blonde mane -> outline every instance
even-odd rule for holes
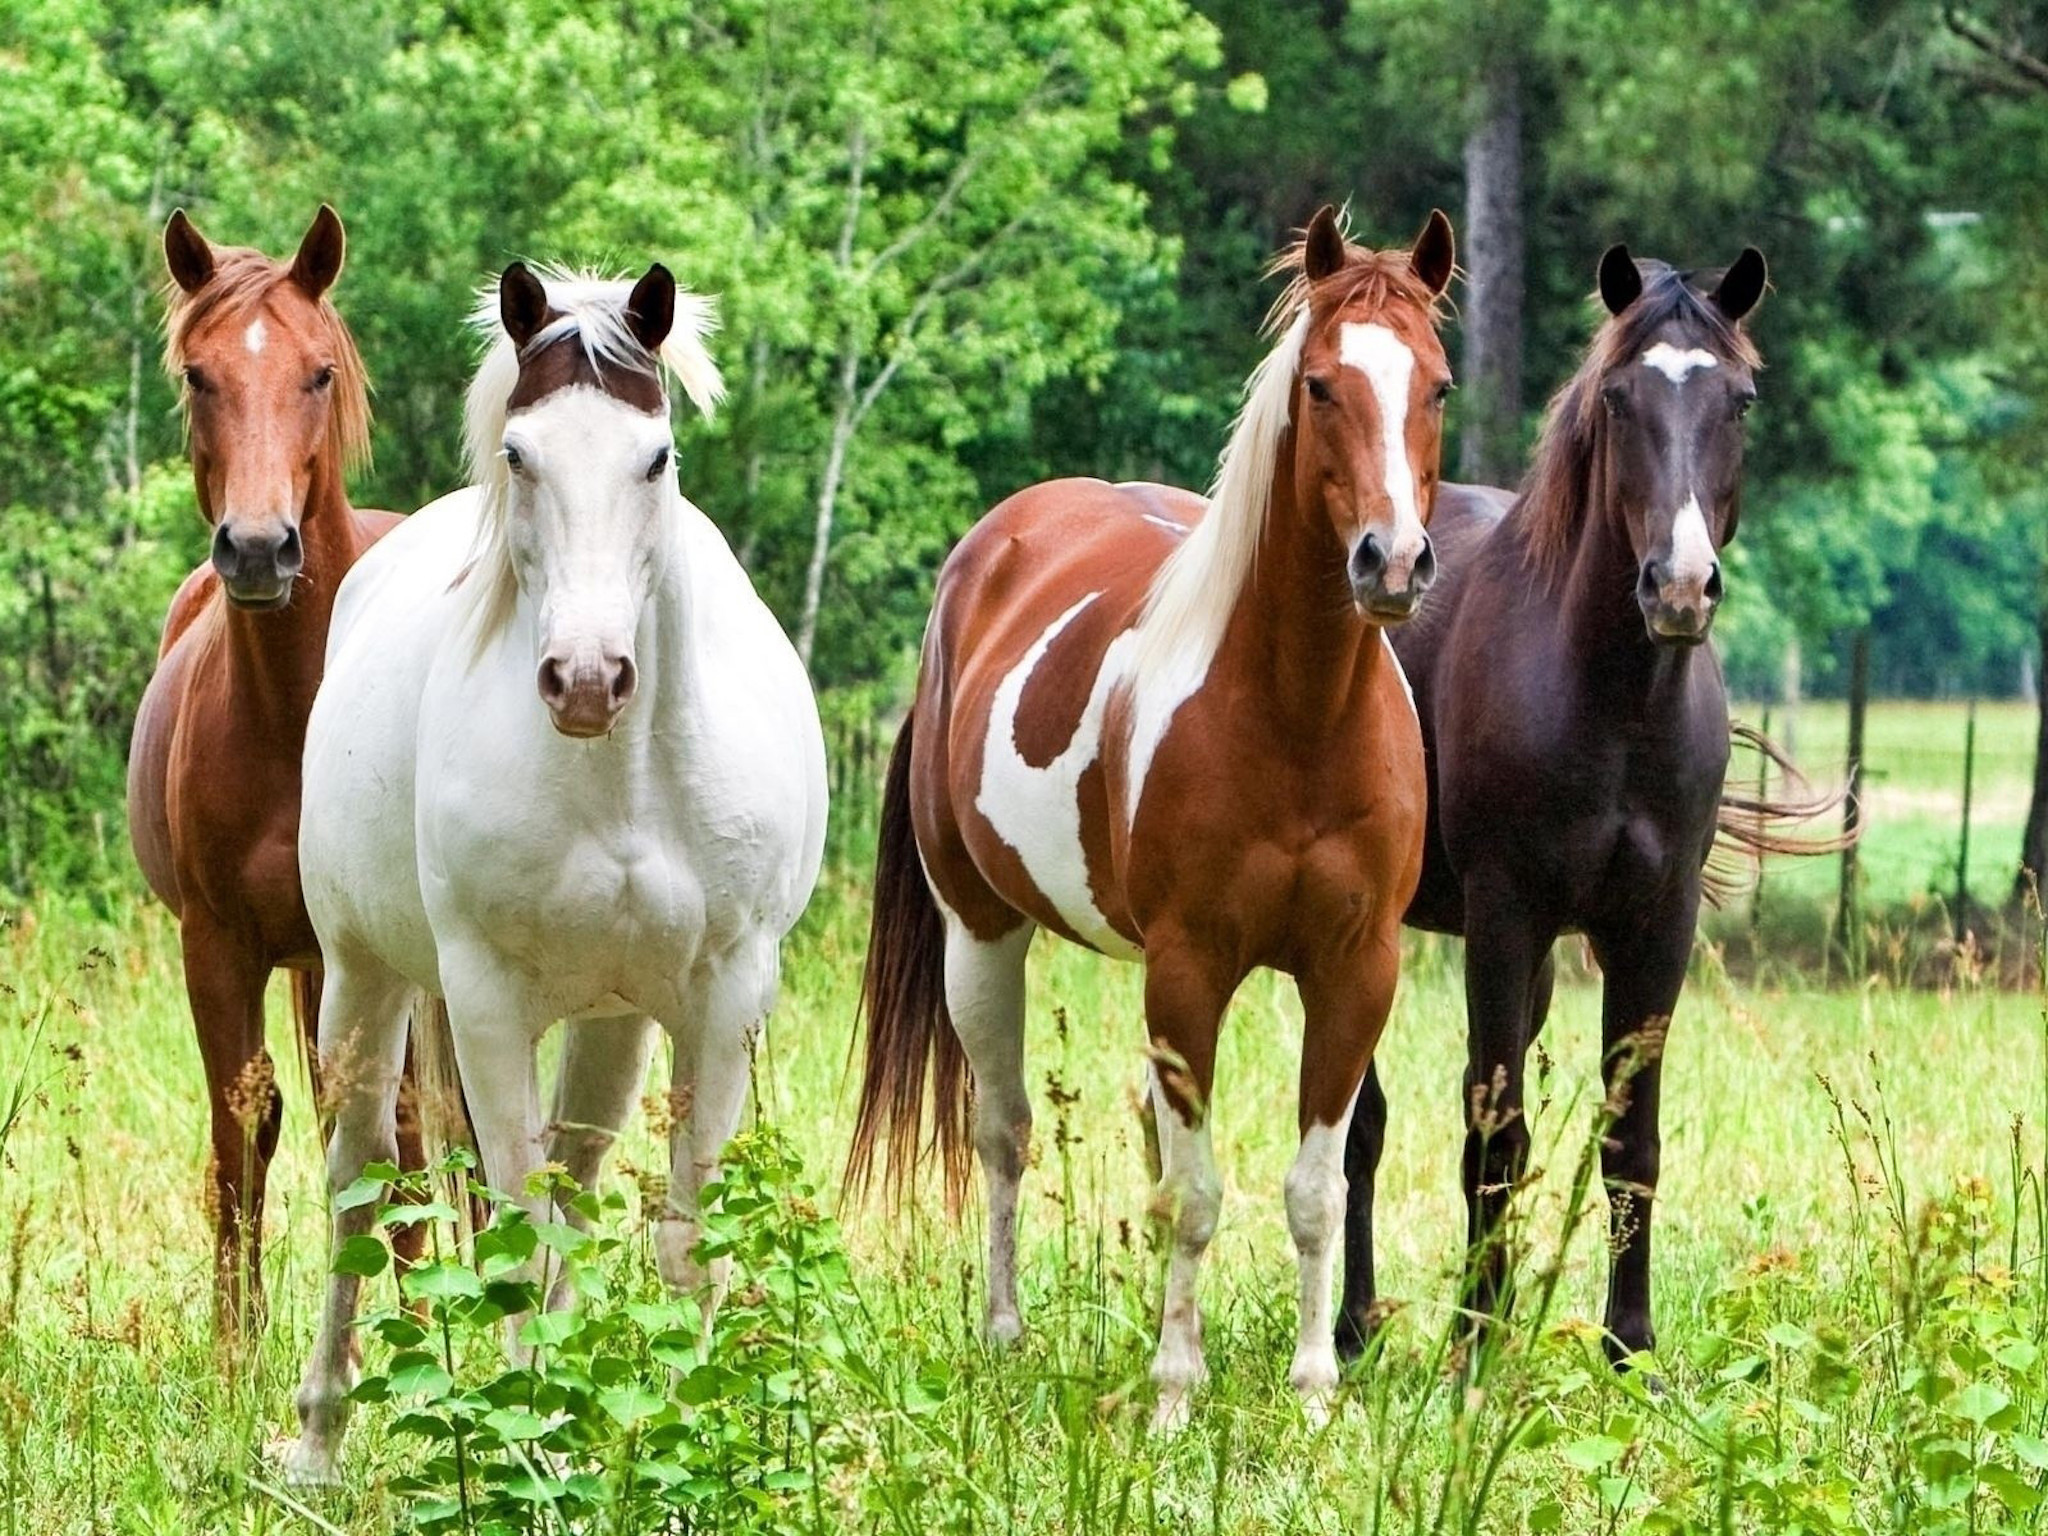
[[[1344,264],[1314,282],[1304,272],[1304,244],[1298,242],[1277,257],[1268,272],[1291,274],[1261,329],[1277,343],[1251,374],[1209,493],[1209,509],[1155,575],[1136,630],[1131,676],[1142,684],[1168,675],[1201,677],[1220,645],[1237,600],[1252,573],[1269,509],[1276,460],[1290,424],[1293,390],[1314,309],[1331,312],[1361,301],[1378,308],[1399,302],[1415,305],[1434,323],[1441,314],[1441,299],[1415,274],[1409,250],[1372,251],[1346,242]]]
[[[546,266],[534,268],[544,285],[552,318],[521,350],[503,329],[497,283],[481,288],[470,321],[486,348],[467,393],[464,418],[465,459],[470,483],[483,492],[476,548],[456,582],[470,597],[468,620],[479,649],[502,628],[514,609],[517,588],[506,533],[506,495],[509,473],[501,452],[509,402],[518,381],[522,359],[573,333],[596,372],[609,366],[644,370],[652,362],[658,378],[672,379],[708,421],[724,393],[721,376],[704,343],[717,326],[714,300],[677,289],[673,324],[652,358],[627,327],[626,313],[633,280],[608,278],[593,272]]]

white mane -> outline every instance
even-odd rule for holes
[[[501,453],[510,397],[517,383],[522,353],[502,327],[498,283],[482,287],[469,321],[487,347],[466,394],[464,441],[468,480],[483,492],[476,549],[458,581],[468,591],[475,643],[482,646],[510,616],[517,589],[505,535],[505,496],[509,475]],[[554,318],[530,339],[524,351],[529,354],[573,332],[594,366],[646,367],[649,355],[626,326],[626,308],[634,281],[552,266],[537,266]],[[653,359],[659,379],[672,379],[707,420],[725,393],[721,376],[704,343],[717,326],[714,300],[677,288],[673,324]]]
[[[1220,459],[1205,514],[1154,577],[1137,629],[1131,675],[1137,683],[1157,682],[1167,673],[1200,679],[1213,659],[1239,595],[1253,568],[1268,509],[1275,460],[1290,419],[1293,388],[1310,322],[1305,303],[1284,321],[1277,344],[1248,378],[1240,410]]]

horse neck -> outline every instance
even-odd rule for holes
[[[1655,644],[1649,637],[1635,595],[1640,566],[1628,537],[1623,511],[1615,499],[1607,476],[1604,442],[1598,442],[1583,488],[1576,543],[1563,585],[1561,609],[1571,652],[1582,675],[1594,684],[1593,696],[1609,700],[1637,720],[1661,706],[1678,707],[1697,647]]]
[[[286,607],[270,612],[248,612],[222,600],[228,656],[238,701],[301,738],[321,676],[336,590],[362,548],[356,516],[347,496],[337,455],[328,450],[315,466],[300,529],[305,559]]]
[[[1218,665],[1235,666],[1265,701],[1276,721],[1291,732],[1317,736],[1335,727],[1350,709],[1384,647],[1373,642],[1373,629],[1358,615],[1345,574],[1346,552],[1321,508],[1305,508],[1298,501],[1289,468],[1295,459],[1292,429],[1282,439],[1263,532],[1254,566],[1238,597],[1218,655]]]

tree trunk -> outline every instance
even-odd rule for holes
[[[2044,701],[2039,710],[2032,794],[2021,847],[2019,866],[2012,893],[2012,903],[2017,907],[2037,898],[2044,872],[2048,870],[2048,685],[2040,689]],[[2044,590],[2037,626],[2042,662],[2039,676],[2048,684],[2048,590]]]
[[[807,569],[797,640],[797,651],[807,671],[811,667],[825,571],[829,557],[836,510],[836,497],[842,481],[847,451],[859,421],[859,401],[856,390],[860,355],[857,343],[849,336],[842,356],[839,398],[827,460],[821,478],[815,514],[813,549]]]
[[[1835,946],[1853,975],[1861,968],[1863,958],[1858,875],[1858,846],[1855,839],[1861,823],[1860,797],[1863,783],[1864,730],[1868,699],[1870,631],[1867,625],[1857,631],[1854,642],[1848,702],[1847,793],[1844,803],[1844,840],[1835,928]]]
[[[1474,93],[1474,120],[1464,146],[1466,209],[1462,236],[1467,274],[1466,294],[1461,310],[1464,343],[1463,384],[1466,389],[1458,474],[1468,482],[1513,486],[1521,473],[1521,319],[1524,295],[1524,226],[1522,204],[1522,115],[1519,59],[1509,46],[1490,63]]]

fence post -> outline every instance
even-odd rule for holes
[[[1761,951],[1761,932],[1766,862],[1760,855],[1757,860],[1749,923],[1751,938],[1753,962]],[[1759,751],[1758,775],[1756,797],[1760,803],[1768,800],[1768,780],[1770,761],[1768,754]],[[1766,704],[1762,716],[1760,733],[1767,740],[1771,738],[1772,716],[1770,707]]]
[[[1977,701],[1972,697],[1967,713],[1956,893],[1953,920],[1954,938],[1960,943],[1969,929],[1969,901],[1968,874],[1977,715]]]
[[[1867,625],[1856,632],[1853,646],[1849,699],[1847,760],[1846,765],[1847,790],[1843,819],[1844,845],[1841,861],[1835,943],[1852,973],[1862,969],[1862,935],[1859,910],[1857,833],[1861,821],[1860,798],[1862,785],[1865,711],[1867,707],[1870,633]]]

